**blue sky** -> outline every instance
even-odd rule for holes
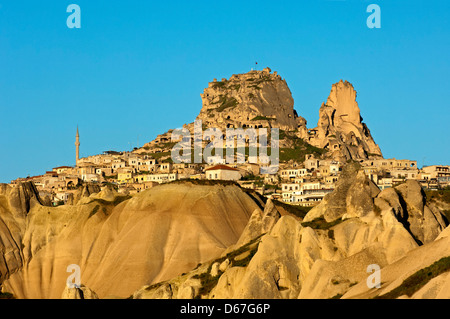
[[[0,147],[1,151],[0,182],[42,173],[59,165],[74,165],[74,148],[76,125],[81,129],[81,156],[95,155],[106,150],[126,150],[154,139],[157,134],[193,121],[201,109],[200,94],[210,81],[249,71],[257,61],[261,68],[268,66],[285,78],[292,92],[297,112],[307,120],[309,129],[316,126],[320,104],[327,99],[332,84],[342,79],[350,81],[358,92],[357,100],[363,117],[385,157],[417,160],[419,165],[449,164],[450,152],[448,133],[449,116],[450,58],[450,0],[382,0],[238,1],[114,1],[60,0],[24,1],[0,0]],[[368,29],[366,7],[373,2],[381,7],[381,29]],[[81,9],[81,29],[69,29],[66,24],[68,4],[77,3]]]

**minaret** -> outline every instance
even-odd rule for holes
[[[78,125],[77,127],[76,140],[75,144],[76,148],[76,166],[78,166],[79,156],[79,146],[80,148],[79,136]]]

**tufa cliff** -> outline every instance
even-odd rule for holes
[[[0,203],[0,288],[18,298],[77,298],[81,295],[87,296],[86,289],[92,289],[99,298],[114,297],[125,298],[144,285],[169,279],[193,268],[198,264],[219,256],[228,247],[236,242],[244,229],[252,212],[261,205],[236,185],[200,185],[189,183],[173,183],[157,186],[133,196],[123,195],[107,187],[98,192],[94,188],[82,190],[83,196],[77,199],[75,204],[50,207],[41,205],[35,196],[22,196],[25,185],[15,188],[1,184]],[[80,290],[65,290],[68,275],[67,267],[72,264],[79,265],[81,270],[81,283],[87,287],[82,294]]]
[[[208,127],[215,127],[221,129],[224,133],[226,128],[257,128],[264,127],[268,128],[275,127],[283,130],[290,131],[296,130],[300,126],[304,125],[305,121],[294,112],[294,101],[287,83],[276,72],[271,73],[271,69],[267,68],[262,71],[251,71],[247,73],[234,75],[227,80],[217,81],[210,82],[208,86],[201,95],[203,104],[201,111],[197,118],[203,122]]]
[[[202,264],[185,274],[156,284],[144,286],[133,294],[133,298],[161,298],[276,299],[381,298],[450,298],[450,228],[444,214],[428,202],[422,190],[413,181],[379,192],[356,164],[350,163],[345,169],[339,187],[318,206],[304,216],[277,213],[281,208],[268,199],[264,210],[255,210],[239,240],[219,257]],[[381,270],[380,289],[368,288],[369,265],[377,265]]]
[[[362,122],[360,111],[356,98],[356,92],[350,83],[341,81],[333,85],[326,103],[323,103],[319,111],[320,119],[316,128],[308,130],[306,120],[298,114],[294,107],[294,101],[290,90],[285,80],[276,72],[272,72],[269,67],[261,71],[251,71],[247,73],[233,75],[229,78],[211,82],[201,95],[202,101],[202,107],[197,119],[202,121],[203,129],[212,128],[219,128],[224,135],[227,128],[276,128],[280,129],[280,148],[293,148],[295,143],[291,141],[301,139],[303,144],[310,145],[324,151],[326,157],[342,161],[353,159],[381,158],[382,154],[379,147],[374,141],[366,124]],[[161,151],[161,145],[170,146],[172,129],[135,151],[140,153],[154,150]],[[194,123],[184,125],[193,135],[194,129]],[[165,151],[171,151],[168,147]]]
[[[75,204],[56,207],[43,206],[32,192],[22,196],[30,186],[22,185],[15,189],[2,185],[0,189],[0,264],[2,292],[12,293],[16,298],[128,298],[254,298],[261,299],[284,298],[450,298],[450,230],[445,210],[449,200],[426,195],[415,180],[381,191],[366,177],[358,164],[350,162],[344,168],[336,189],[319,204],[308,212],[270,199],[266,200],[231,183],[191,182],[181,181],[158,186],[132,196],[119,194],[110,188],[85,190]],[[81,270],[81,285],[77,288],[66,288],[67,268],[71,264],[78,264]],[[381,270],[381,283],[378,289],[368,288],[368,265],[377,265]]]
[[[366,124],[362,122],[360,111],[356,98],[356,91],[348,81],[341,81],[333,85],[329,96],[326,103],[322,103],[319,112],[319,119],[317,127],[310,130],[310,135],[307,140],[311,144],[317,147],[327,149],[330,156],[337,160],[344,161],[350,159],[363,159],[371,157],[378,158],[382,158],[382,154],[380,148],[375,143]]]

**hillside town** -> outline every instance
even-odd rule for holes
[[[33,181],[42,198],[49,197],[54,206],[65,204],[77,188],[88,182],[102,186],[111,185],[124,194],[137,193],[160,184],[180,180],[217,180],[234,181],[244,188],[252,189],[263,195],[268,195],[285,203],[310,207],[318,204],[325,195],[333,191],[345,163],[330,159],[320,159],[311,154],[306,155],[305,160],[280,163],[278,171],[274,174],[260,174],[260,165],[251,163],[235,164],[198,164],[174,163],[166,158],[157,156],[160,153],[167,153],[167,149],[153,149],[154,153],[124,152],[107,151],[102,154],[81,158],[79,150],[80,146],[78,128],[76,138],[76,165],[55,167],[41,175],[17,179],[11,182],[13,186],[28,181]],[[441,189],[450,186],[450,165],[432,165],[419,168],[416,161],[394,159],[371,159],[361,160],[360,163],[366,174],[381,190],[395,186],[408,180],[417,180],[424,189]]]
[[[202,108],[195,122],[183,125],[183,129],[194,134],[194,145],[200,141],[202,151],[209,142],[195,135],[195,130],[212,130],[220,136],[228,129],[238,128],[256,130],[269,128],[279,130],[279,163],[274,171],[260,170],[267,165],[258,160],[253,160],[247,150],[243,161],[234,160],[234,164],[226,163],[220,155],[202,157],[201,163],[179,163],[172,158],[172,151],[179,140],[173,138],[172,129],[140,147],[127,152],[107,151],[102,154],[80,158],[80,135],[77,127],[75,142],[75,165],[55,167],[41,175],[15,179],[11,184],[18,185],[22,182],[32,181],[43,198],[48,198],[55,205],[70,203],[70,199],[81,185],[94,184],[101,186],[110,185],[125,194],[135,194],[160,184],[181,180],[211,180],[234,181],[242,187],[290,204],[309,207],[317,205],[324,197],[335,189],[344,165],[350,160],[359,162],[365,173],[381,190],[395,186],[409,180],[417,180],[424,189],[442,189],[450,186],[450,165],[433,165],[419,168],[415,160],[385,159],[362,118],[356,98],[357,94],[352,84],[342,80],[332,85],[329,96],[319,109],[319,118],[316,128],[307,128],[307,121],[295,111],[293,98],[285,79],[268,67],[260,71],[255,70],[210,82],[201,95]],[[246,137],[246,148],[250,145]]]

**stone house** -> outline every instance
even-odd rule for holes
[[[240,179],[241,178],[241,174],[238,169],[230,167],[226,165],[216,165],[205,170],[206,178],[209,180],[232,180],[236,181]]]

